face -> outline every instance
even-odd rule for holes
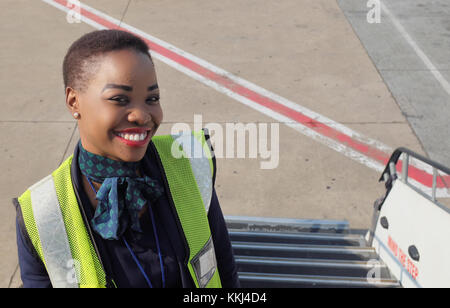
[[[71,113],[79,112],[78,124],[81,141],[84,148],[89,152],[119,161],[133,162],[140,161],[144,156],[151,138],[156,132],[163,119],[163,115],[159,100],[159,92],[154,65],[147,55],[127,49],[123,50],[110,52],[101,57],[98,71],[92,77],[84,94],[69,87],[66,90],[66,103]]]

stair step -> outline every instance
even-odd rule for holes
[[[391,274],[388,268],[379,258],[374,248],[368,246],[366,239],[358,230],[350,230],[347,221],[252,217],[233,216],[225,216],[226,221],[237,266],[241,286],[250,288],[305,287],[401,287],[400,283]]]
[[[289,274],[304,275],[327,276],[354,277],[364,278],[374,276],[379,278],[386,279],[392,278],[388,269],[383,262],[377,262],[347,261],[333,260],[302,259],[294,258],[278,258],[256,257],[249,257],[237,256],[236,261],[239,272],[269,273],[278,274]]]
[[[337,287],[348,288],[353,287],[360,288],[364,287],[381,288],[396,288],[401,287],[398,281],[394,279],[376,279],[370,280],[366,278],[333,277],[284,274],[257,273],[246,272],[239,272],[239,278],[242,288],[279,288],[302,287],[318,287],[322,288],[327,287]]]
[[[349,229],[349,225],[347,221],[327,220],[300,219],[280,218],[252,217],[244,216],[225,216],[225,220],[229,231],[251,231],[274,232],[294,232],[292,233],[302,232],[339,233],[337,234],[348,233]]]
[[[242,256],[267,257],[292,258],[325,259],[362,261],[377,260],[378,257],[373,247],[338,246],[316,245],[279,244],[272,243],[250,242],[231,242],[235,257]]]
[[[325,245],[332,246],[336,245],[339,246],[358,246],[363,247],[367,245],[366,241],[362,235],[344,234],[339,234],[305,233],[306,232],[291,233],[258,232],[231,231],[229,233],[231,241],[242,242],[259,242],[272,243],[295,244]]]

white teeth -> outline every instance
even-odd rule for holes
[[[147,135],[147,132],[140,134],[128,134],[118,133],[119,136],[125,139],[132,141],[141,141],[145,139]]]

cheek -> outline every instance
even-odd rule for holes
[[[107,108],[97,108],[90,113],[89,123],[89,127],[92,133],[98,136],[98,138],[111,138],[112,132],[117,125],[120,121],[120,115]]]
[[[160,105],[156,105],[154,110],[152,110],[152,113],[153,121],[159,125],[162,122],[163,118],[163,111]]]

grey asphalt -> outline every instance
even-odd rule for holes
[[[395,26],[391,17],[382,9],[380,23],[367,23],[367,14],[372,7],[367,6],[368,0],[336,0],[343,11],[384,81],[389,88],[399,107],[415,133],[429,157],[445,165],[450,167],[450,95],[437,80],[405,38]],[[381,1],[396,18],[416,44],[433,64],[441,75],[449,82],[450,78],[450,3],[446,0],[383,0]]]

